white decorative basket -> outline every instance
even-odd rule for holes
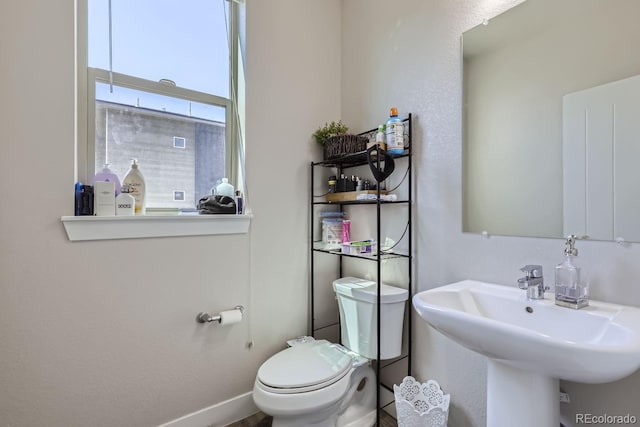
[[[397,415],[398,427],[446,427],[450,400],[450,395],[443,393],[438,383],[434,380],[430,380],[425,383],[419,383],[412,376],[407,376],[403,380],[400,386],[394,385],[394,392]]]

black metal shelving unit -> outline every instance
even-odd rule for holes
[[[310,195],[310,319],[310,332],[313,337],[320,328],[316,328],[315,319],[315,291],[316,287],[315,272],[315,256],[320,255],[332,255],[338,257],[338,271],[339,277],[343,277],[343,258],[356,258],[376,262],[377,280],[377,357],[375,368],[377,381],[376,394],[376,404],[377,410],[376,425],[380,425],[380,415],[381,405],[380,386],[393,393],[392,385],[382,384],[382,369],[406,359],[407,365],[407,375],[411,375],[412,331],[411,300],[414,294],[412,279],[413,256],[412,203],[413,191],[412,114],[402,121],[405,128],[405,135],[408,139],[408,146],[402,154],[393,155],[394,160],[406,158],[407,168],[405,177],[401,181],[402,186],[406,185],[407,195],[406,199],[391,201],[384,201],[380,199],[381,191],[377,185],[377,200],[328,202],[323,199],[324,195],[318,196],[314,195],[316,168],[332,168],[336,170],[336,176],[340,176],[346,169],[367,165],[366,151],[350,154],[337,159],[311,162],[310,169],[311,184]],[[327,250],[322,247],[322,241],[314,240],[314,230],[318,217],[315,212],[315,208],[320,205],[335,206],[343,213],[345,207],[360,205],[370,205],[376,209],[376,222],[375,239],[377,243],[377,252],[371,256],[343,254],[340,250]],[[384,366],[380,358],[380,351],[381,321],[380,323],[382,260],[403,259],[407,262],[407,281],[408,297],[405,312],[406,353],[395,359],[385,360]],[[388,253],[382,250],[381,237],[381,223],[386,205],[407,205],[407,225],[401,239],[406,239],[408,253]],[[374,135],[377,129],[361,132],[362,137]],[[393,175],[401,173],[397,165]]]

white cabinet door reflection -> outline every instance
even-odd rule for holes
[[[640,142],[640,75],[569,94],[563,97],[563,219],[564,235],[573,234],[599,240],[613,240],[621,238],[627,241],[640,241]]]

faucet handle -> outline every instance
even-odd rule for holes
[[[523,272],[524,272],[527,279],[528,278],[541,278],[542,276],[542,266],[538,265],[526,265],[519,270]]]

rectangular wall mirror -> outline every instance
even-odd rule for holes
[[[640,0],[527,0],[463,34],[463,231],[499,235],[558,238],[572,234],[596,240],[640,241],[640,48],[638,44],[640,37]]]

